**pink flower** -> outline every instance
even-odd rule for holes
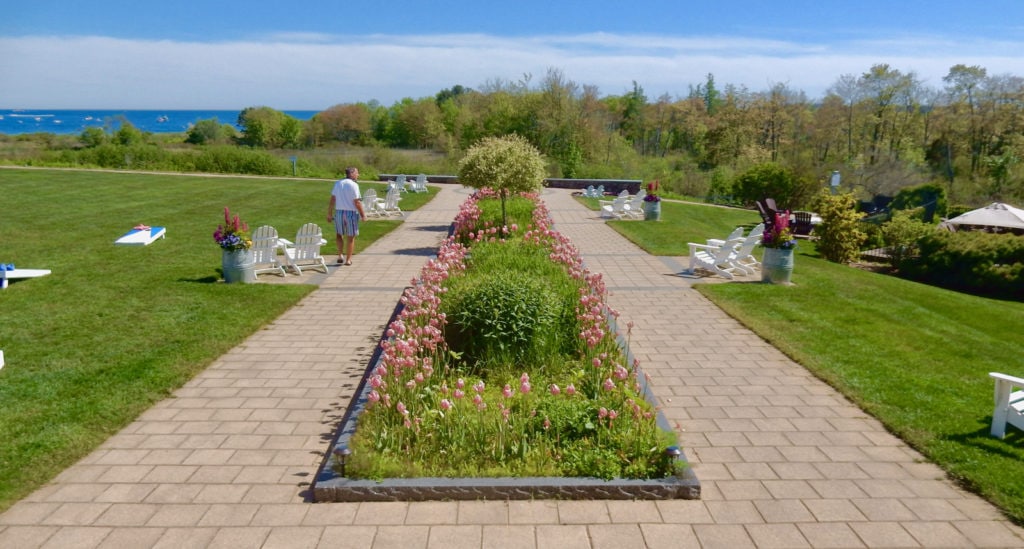
[[[603,386],[604,390],[610,391],[614,389],[615,385],[613,381],[609,378],[604,381]]]
[[[459,389],[464,389],[465,385],[465,383],[464,379],[460,378],[458,378],[456,382],[456,387]]]
[[[456,399],[460,399],[464,397],[465,393],[460,389],[456,389],[455,391],[454,389],[453,397]]]
[[[599,419],[603,419],[607,417],[608,415],[608,411],[605,407],[601,407],[599,410]]]
[[[566,388],[565,391],[568,396],[574,396],[576,393],[576,389],[573,384],[570,383]]]
[[[396,405],[396,409],[400,414],[404,415],[408,415],[408,411],[405,406],[400,400]]]
[[[613,420],[617,418],[619,413],[615,410],[609,410],[608,412],[608,416],[609,420]]]
[[[473,388],[478,394],[482,393],[485,389],[485,385],[483,381],[481,380],[474,384]]]
[[[554,396],[558,396],[561,392],[560,389],[557,384],[552,384],[549,389],[551,394]]]
[[[550,428],[551,424],[550,420],[546,417],[543,423],[543,427],[546,431],[547,430]]]
[[[502,393],[505,398],[511,398],[513,395],[513,391],[510,385],[506,384],[503,389]]]
[[[527,381],[523,381],[525,382],[521,382],[519,389],[522,394],[527,394],[529,393],[531,389],[531,384]]]
[[[379,393],[376,391],[371,391],[368,396],[368,398],[369,402],[374,403],[375,403],[379,402],[381,398]]]
[[[446,411],[450,410],[453,405],[452,402],[447,399],[442,399],[440,403],[440,407],[441,409]]]

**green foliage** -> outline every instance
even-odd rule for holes
[[[934,225],[927,224],[921,221],[906,210],[895,210],[892,219],[881,226],[881,233],[884,245],[888,250],[889,258],[891,266],[896,268],[908,258],[915,257],[918,253],[917,244],[918,240],[936,229]]]
[[[129,146],[142,144],[145,140],[143,133],[125,120],[113,136],[113,142],[120,145]]]
[[[202,149],[194,159],[194,170],[211,173],[232,173],[256,175],[270,175],[283,176],[292,174],[289,162],[278,158],[268,152],[221,145]]]
[[[921,207],[919,218],[925,222],[934,222],[936,215],[945,215],[948,207],[945,189],[935,183],[931,183],[899,190],[890,205],[891,210],[909,210]]]
[[[574,316],[578,288],[568,280],[557,264],[550,261],[545,250],[519,243],[496,243],[480,242],[475,245],[469,264],[473,274],[452,280],[444,307],[449,323],[446,332],[446,340],[452,350],[463,354],[462,359],[474,374],[489,368],[504,367],[510,372],[516,368],[543,369],[544,361],[566,352],[571,346],[579,329]]]
[[[993,234],[980,231],[967,231],[955,232],[933,231],[918,241],[920,252],[916,257],[906,257],[900,265],[901,274],[909,278],[950,289],[994,297],[1024,300],[1024,237],[1007,234]]]
[[[799,180],[793,171],[777,163],[764,163],[753,166],[737,176],[733,182],[732,188],[736,201],[746,204],[751,204],[760,199],[767,197],[774,198],[779,207],[785,209],[797,209],[798,205],[805,201],[807,194],[807,185]]]
[[[823,220],[814,230],[814,234],[818,236],[817,247],[818,252],[827,260],[838,263],[849,263],[859,258],[860,246],[868,236],[860,230],[859,221],[861,216],[856,209],[856,201],[852,194],[832,194],[826,190],[822,190],[817,197],[814,207]]]
[[[95,147],[104,144],[107,140],[106,133],[100,128],[91,125],[81,132],[80,139],[83,145],[88,148]]]
[[[502,201],[502,225],[508,225],[504,209],[507,197],[520,193],[538,192],[543,187],[543,180],[546,174],[545,163],[541,153],[524,138],[518,135],[513,134],[502,137],[486,137],[470,148],[459,164],[459,181],[463,184],[479,189],[487,187],[498,191]]]
[[[268,107],[249,107],[241,111],[238,117],[238,124],[243,130],[243,135],[239,142],[253,147],[268,148],[297,147],[301,141],[302,123],[291,116]]]
[[[215,118],[197,121],[186,133],[186,138],[184,142],[199,145],[217,143],[223,141],[224,135],[222,126],[216,117]]]
[[[478,189],[486,187],[494,189],[504,196],[526,192],[538,192],[542,187],[546,173],[545,164],[540,152],[523,137],[514,134],[509,136],[484,138],[469,149],[459,164],[459,179],[461,183]]]

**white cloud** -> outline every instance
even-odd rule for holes
[[[950,67],[959,63],[984,66],[991,75],[1018,71],[1023,43],[948,41],[935,36],[868,41],[812,44],[722,36],[694,37],[592,34],[514,38],[467,34],[445,35],[350,36],[338,37],[320,34],[278,35],[260,41],[198,42],[128,40],[92,36],[0,38],[0,108],[187,108],[233,109],[262,104],[281,109],[322,109],[338,103],[377,100],[386,106],[404,97],[422,98],[457,84],[474,88],[492,79],[518,81],[525,73],[541,78],[551,66],[576,83],[596,85],[603,94],[625,94],[636,80],[652,100],[660,95],[681,96],[712,72],[719,87],[732,83],[758,92],[778,82],[817,98],[842,74],[860,74],[880,62],[905,72],[915,71],[928,84],[938,87]]]

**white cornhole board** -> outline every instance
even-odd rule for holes
[[[115,244],[120,245],[145,246],[160,238],[165,238],[166,231],[165,227],[152,227],[146,230],[133,229],[115,241]]]
[[[41,269],[15,269],[10,271],[4,270],[0,270],[0,288],[6,288],[8,285],[8,280],[15,279],[32,278],[44,276],[51,274],[51,270]]]

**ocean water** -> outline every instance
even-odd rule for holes
[[[175,133],[186,132],[196,121],[216,118],[222,124],[235,124],[241,109],[237,110],[44,110],[0,109],[0,134],[12,135],[41,132],[60,134],[78,134],[88,127],[109,128],[115,132],[125,119],[141,131],[155,133]],[[320,111],[282,111],[300,120],[308,120]]]

